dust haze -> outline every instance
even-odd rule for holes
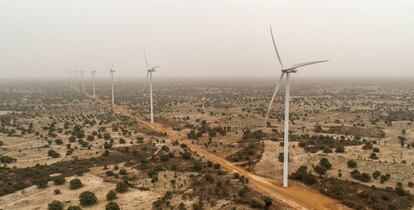
[[[142,0],[138,1],[99,1],[95,0],[55,1],[50,0],[36,1],[32,0],[24,1],[2,0],[0,4],[0,39],[2,43],[0,50],[1,61],[0,78],[64,78],[66,71],[96,70],[98,77],[109,78],[108,65],[116,61],[117,76],[122,78],[145,77],[145,65],[142,52],[146,50],[150,65],[163,65],[157,75],[158,78],[175,78],[240,77],[255,78],[277,76],[280,70],[271,43],[268,25],[272,24],[281,56],[285,63],[290,64],[328,58],[331,62],[301,70],[300,76],[307,77],[414,77],[412,69],[414,49],[414,1],[400,0],[391,2],[382,0],[352,1],[305,0],[285,1],[230,1],[226,0],[198,1],[183,0],[177,1]]]

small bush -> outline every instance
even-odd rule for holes
[[[353,160],[348,160],[347,163],[348,167],[351,168],[356,168],[357,166],[357,162]]]
[[[82,208],[78,206],[71,206],[66,209],[68,210],[82,210]]]
[[[70,189],[72,189],[72,190],[81,188],[83,185],[80,179],[76,178],[70,181]]]
[[[44,179],[39,179],[41,180],[37,180],[35,183],[35,185],[39,188],[46,188],[48,185],[48,181]]]
[[[127,170],[123,169],[122,168],[119,172],[120,175],[126,175],[127,174]]]
[[[115,202],[111,202],[113,201],[109,202],[105,207],[105,210],[120,210],[120,209],[119,205]]]
[[[53,178],[53,181],[55,185],[60,185],[64,184],[66,180],[65,179],[63,176],[57,176]]]
[[[63,210],[64,206],[62,202],[57,200],[56,200],[52,201],[52,202],[48,204],[48,210]]]
[[[128,184],[123,181],[119,182],[118,182],[116,186],[116,191],[120,193],[125,192],[128,190]]]
[[[80,200],[81,205],[88,206],[95,204],[97,202],[97,198],[94,193],[89,191],[84,191],[86,192],[82,192],[79,197],[79,202]]]
[[[48,156],[54,158],[59,158],[60,156],[61,155],[54,150],[49,150],[48,152]]]
[[[117,198],[117,194],[115,190],[111,190],[107,193],[106,198],[108,200],[113,200]]]

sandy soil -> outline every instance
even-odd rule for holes
[[[236,166],[230,162],[211,153],[205,150],[200,146],[192,144],[190,140],[187,139],[172,129],[157,123],[151,124],[133,115],[121,106],[116,106],[114,111],[118,112],[136,119],[137,122],[143,125],[158,131],[161,132],[166,132],[168,137],[179,140],[180,142],[188,145],[191,150],[212,161],[220,164],[224,168],[231,171],[236,171],[240,174],[250,179],[249,185],[258,192],[265,194],[276,200],[289,206],[295,209],[316,209],[320,210],[329,209],[349,209],[342,205],[337,201],[312,190],[300,184],[292,182],[288,188],[283,188],[280,183],[262,177],[249,172],[241,168]],[[106,104],[110,107],[110,103]],[[92,98],[89,94],[88,97]],[[101,102],[105,103],[107,102],[103,101]]]
[[[85,208],[92,210],[103,210],[107,202],[105,196],[108,191],[115,188],[115,184],[103,181],[103,179],[95,175],[88,173],[81,177],[75,177],[81,179],[84,185],[82,188],[75,190],[70,190],[68,185],[71,178],[67,178],[65,185],[59,186],[55,186],[51,181],[48,188],[42,189],[38,189],[37,187],[33,186],[17,192],[0,198],[0,209],[9,210],[35,210],[46,209],[48,204],[53,200],[59,200],[63,202],[65,206],[65,209],[71,205],[79,205],[79,196],[82,192],[87,191],[94,192],[98,199],[98,204]],[[131,189],[128,191],[118,195],[118,197],[115,201],[120,205],[121,209],[152,209],[152,202],[158,198],[158,194],[148,191],[140,191],[135,189]],[[58,195],[54,195],[54,189],[59,189],[62,193]]]

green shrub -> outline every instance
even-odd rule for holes
[[[71,206],[66,209],[68,210],[82,210],[82,208],[78,206]]]
[[[113,200],[117,198],[117,194],[115,190],[111,190],[107,193],[106,198],[108,200]]]
[[[356,168],[357,166],[357,162],[353,160],[348,160],[347,163],[348,167],[351,168]]]
[[[264,207],[262,203],[255,199],[251,199],[249,202],[250,207],[254,208],[263,209]]]
[[[53,178],[53,181],[55,185],[60,185],[64,184],[66,180],[65,179],[63,176],[57,176]]]
[[[328,170],[331,169],[332,165],[331,164],[327,158],[321,158],[319,164],[320,165],[324,167]]]
[[[37,180],[35,183],[35,185],[39,188],[46,188],[48,185],[48,181],[44,179],[39,179],[41,180]]]
[[[127,174],[127,170],[123,169],[122,168],[119,172],[120,175],[126,175]]]
[[[48,156],[54,158],[59,158],[60,156],[61,155],[54,150],[49,150],[48,152]]]
[[[63,210],[64,206],[62,202],[57,200],[56,200],[52,201],[52,202],[48,204],[48,210]]]
[[[128,190],[128,184],[123,181],[119,182],[118,182],[116,186],[116,191],[120,193],[125,192]]]
[[[80,179],[76,178],[74,180],[73,178],[70,182],[70,189],[72,189],[72,190],[81,188],[83,185]]]
[[[97,202],[97,198],[94,193],[89,191],[84,191],[86,192],[82,192],[79,197],[79,202],[80,200],[81,205],[88,206],[95,204]]]
[[[105,206],[105,210],[120,210],[120,209],[119,205],[115,202],[112,201],[110,202]]]

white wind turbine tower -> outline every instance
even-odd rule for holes
[[[82,87],[82,93],[85,93],[84,79],[84,72],[82,69],[81,73]]]
[[[77,84],[78,86],[77,76],[77,72],[75,69],[74,74],[74,85],[76,90],[78,88]]]
[[[155,69],[161,67],[159,66],[155,66],[150,68],[148,64],[146,54],[144,50],[145,65],[146,63],[147,70],[147,74],[146,78],[147,80],[149,75],[150,83],[150,109],[151,123],[154,123],[153,106],[153,98],[152,77],[152,73],[155,72]]]
[[[95,91],[95,75],[96,71],[92,70],[94,71],[91,71],[92,76],[93,90],[93,98],[96,98]]]
[[[298,68],[323,62],[327,62],[328,60],[315,61],[296,64],[289,66],[284,65],[277,49],[272,30],[270,25],[270,31],[273,43],[274,48],[279,62],[281,67],[281,75],[275,89],[266,114],[265,123],[267,123],[268,118],[270,110],[272,105],[281,83],[284,76],[286,74],[285,93],[285,108],[284,113],[285,111],[284,128],[284,150],[283,173],[283,187],[288,187],[288,152],[289,118],[289,78],[291,73],[296,73]]]
[[[73,84],[71,83],[73,83],[72,79],[73,81],[72,76],[72,71],[69,71],[69,86],[73,88]]]
[[[115,105],[114,102],[114,78],[113,74],[115,71],[113,68],[113,67],[115,63],[115,61],[110,68],[109,73],[110,71],[111,76],[111,80],[112,84],[111,88],[112,102],[112,109],[113,109]]]

